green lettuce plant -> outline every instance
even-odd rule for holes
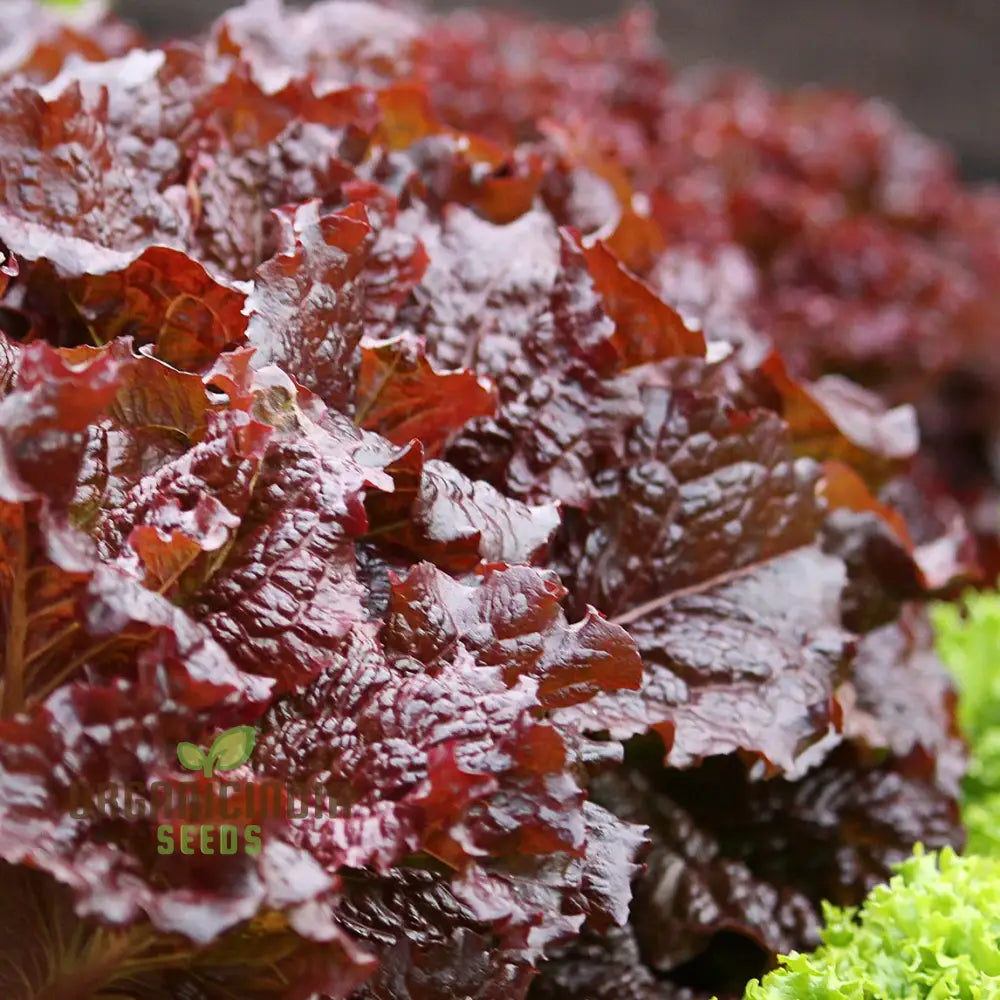
[[[915,855],[899,866],[896,876],[887,884],[875,888],[860,909],[825,906],[826,927],[822,946],[812,953],[787,955],[779,969],[747,986],[745,1000],[950,1000],[983,1000],[1000,997],[1000,859],[957,854],[950,849],[928,855],[918,848]]]
[[[967,853],[1000,857],[1000,596],[992,594],[971,594],[962,605],[942,604],[934,609],[939,651],[954,674],[960,692],[959,719],[970,745],[970,763],[963,790],[963,817],[968,830]]]

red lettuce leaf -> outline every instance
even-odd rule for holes
[[[0,218],[0,238],[16,255],[31,261],[47,258],[62,275],[75,276],[87,273],[97,262],[121,260],[121,253],[141,249],[155,242],[176,243],[183,240],[189,224],[185,210],[156,190],[152,183],[138,184],[126,160],[116,148],[109,131],[107,92],[93,97],[85,96],[76,82],[51,99],[25,87],[8,90],[0,107],[0,162],[5,180],[0,186],[4,206]],[[70,148],[76,155],[63,155]]]
[[[735,996],[782,951],[812,944],[822,897],[851,904],[916,842],[961,843],[955,799],[963,763],[953,701],[918,603],[973,578],[976,559],[960,512],[990,496],[985,460],[995,433],[996,197],[962,192],[941,153],[876,106],[842,96],[773,92],[750,76],[674,73],[662,59],[646,14],[586,32],[499,14],[438,17],[333,0],[298,11],[265,1],[228,12],[203,39],[142,52],[116,22],[85,10],[64,22],[16,3],[1,30],[0,188],[0,885],[26,919],[0,943],[0,980],[12,995],[79,991],[222,1000],[498,998]],[[75,791],[130,781],[148,799],[155,778],[211,787],[178,771],[177,741],[208,741],[235,723],[254,726],[261,745],[229,780],[305,786],[333,800],[330,814],[290,809],[266,821],[260,856],[159,855],[155,837],[161,816],[73,815]],[[919,455],[910,402],[930,435]],[[243,831],[261,812],[250,802],[235,820]]]
[[[739,752],[748,760],[758,760],[765,770],[800,774],[822,754],[843,724],[837,689],[848,670],[853,649],[850,635],[840,627],[840,595],[846,578],[841,563],[806,547],[724,583],[670,595],[670,601],[627,625],[643,657],[644,683],[640,692],[600,696],[565,716],[586,729],[625,738],[653,729],[662,737],[668,766],[688,767],[716,754]],[[799,596],[793,610],[788,608],[786,596],[793,586]]]
[[[359,359],[358,348],[362,333],[364,286],[362,276],[372,231],[361,205],[350,206],[344,213],[321,215],[318,203],[308,203],[292,211],[279,214],[280,238],[278,254],[262,265],[247,303],[250,315],[247,339],[257,352],[255,361],[262,365],[275,363],[330,404],[343,410],[352,397]]]
[[[450,435],[475,418],[493,415],[495,408],[494,392],[489,384],[468,370],[437,371],[428,360],[420,343],[405,335],[386,341],[370,341],[363,343],[356,401],[357,410],[356,419],[362,427],[378,432],[396,444],[402,445],[416,437],[431,455],[438,453]]]
[[[613,341],[626,367],[683,355],[703,356],[706,342],[700,332],[690,330],[676,312],[638,279],[627,271],[606,246],[598,242],[591,247],[584,245],[583,252],[596,287],[603,297],[605,309],[616,326]]]
[[[481,561],[492,563],[528,563],[541,561],[547,554],[551,538],[559,523],[559,509],[554,504],[530,506],[506,497],[487,483],[468,479],[450,465],[433,459],[424,463],[418,450],[410,447],[385,467],[394,479],[395,491],[370,495],[366,503],[371,529],[368,535],[384,546],[402,549],[412,556],[421,557],[447,569],[459,572],[472,569]]]
[[[122,336],[131,336],[138,345],[152,344],[155,357],[185,372],[207,369],[222,352],[243,342],[247,322],[243,314],[244,296],[227,284],[210,276],[202,266],[181,252],[163,247],[150,247],[123,269],[105,273],[90,273],[69,284],[68,295],[95,342],[101,344]]]

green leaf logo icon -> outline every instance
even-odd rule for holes
[[[202,750],[194,744],[187,742],[181,742],[178,746],[177,751],[177,755],[182,766],[189,770],[196,771],[202,770],[204,766],[204,756]]]
[[[224,732],[215,739],[210,751],[210,757],[215,770],[226,771],[234,769],[248,761],[255,745],[255,732],[252,726],[238,726]]]
[[[221,733],[214,741],[207,753],[194,744],[187,742],[178,743],[177,752],[178,760],[185,769],[202,772],[206,778],[211,778],[216,771],[226,771],[235,769],[247,761],[252,753],[255,743],[255,732],[252,726],[237,726]]]

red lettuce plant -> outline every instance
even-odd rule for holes
[[[820,900],[852,905],[920,840],[932,848],[962,841],[955,797],[964,762],[952,698],[920,602],[975,574],[970,538],[950,501],[926,503],[914,486],[914,385],[973,357],[944,332],[995,308],[985,283],[996,234],[933,149],[872,106],[833,97],[778,96],[745,79],[704,89],[667,71],[640,16],[591,34],[472,14],[443,19],[339,0],[296,13],[264,1],[230,12],[205,39],[148,50],[119,23],[85,8],[69,26],[20,2],[5,20],[0,124],[0,391],[0,859],[3,997],[87,998],[650,998],[737,994],[781,952],[816,942]],[[176,755],[236,726],[252,726],[253,754],[219,778],[247,793],[235,818],[220,803],[198,816],[199,850],[159,850],[183,842],[183,823],[164,813],[162,790],[216,787]],[[256,849],[210,853],[226,826],[260,831]],[[836,373],[864,376],[894,408]]]

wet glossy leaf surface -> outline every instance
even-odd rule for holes
[[[962,842],[955,798],[964,763],[951,692],[920,604],[975,579],[991,533],[981,515],[996,494],[983,457],[995,447],[1000,216],[995,195],[963,191],[941,152],[879,106],[841,95],[771,91],[752,76],[674,73],[661,58],[645,13],[585,33],[502,14],[432,15],[332,0],[299,11],[261,0],[229,12],[205,38],[149,49],[114,18],[85,6],[71,23],[17,0],[0,23],[0,948],[0,993],[12,1000],[80,995],[148,1000],[453,1000],[698,1000],[734,997],[780,953],[813,942],[822,898],[851,905],[913,845]],[[216,754],[216,779],[250,791],[232,822],[262,828],[259,854],[159,853],[159,782],[206,790],[206,753],[226,730],[243,734]],[[111,782],[128,785],[132,810],[76,809]],[[223,825],[214,807],[199,822],[211,832]],[[257,789],[281,786],[271,811]]]

